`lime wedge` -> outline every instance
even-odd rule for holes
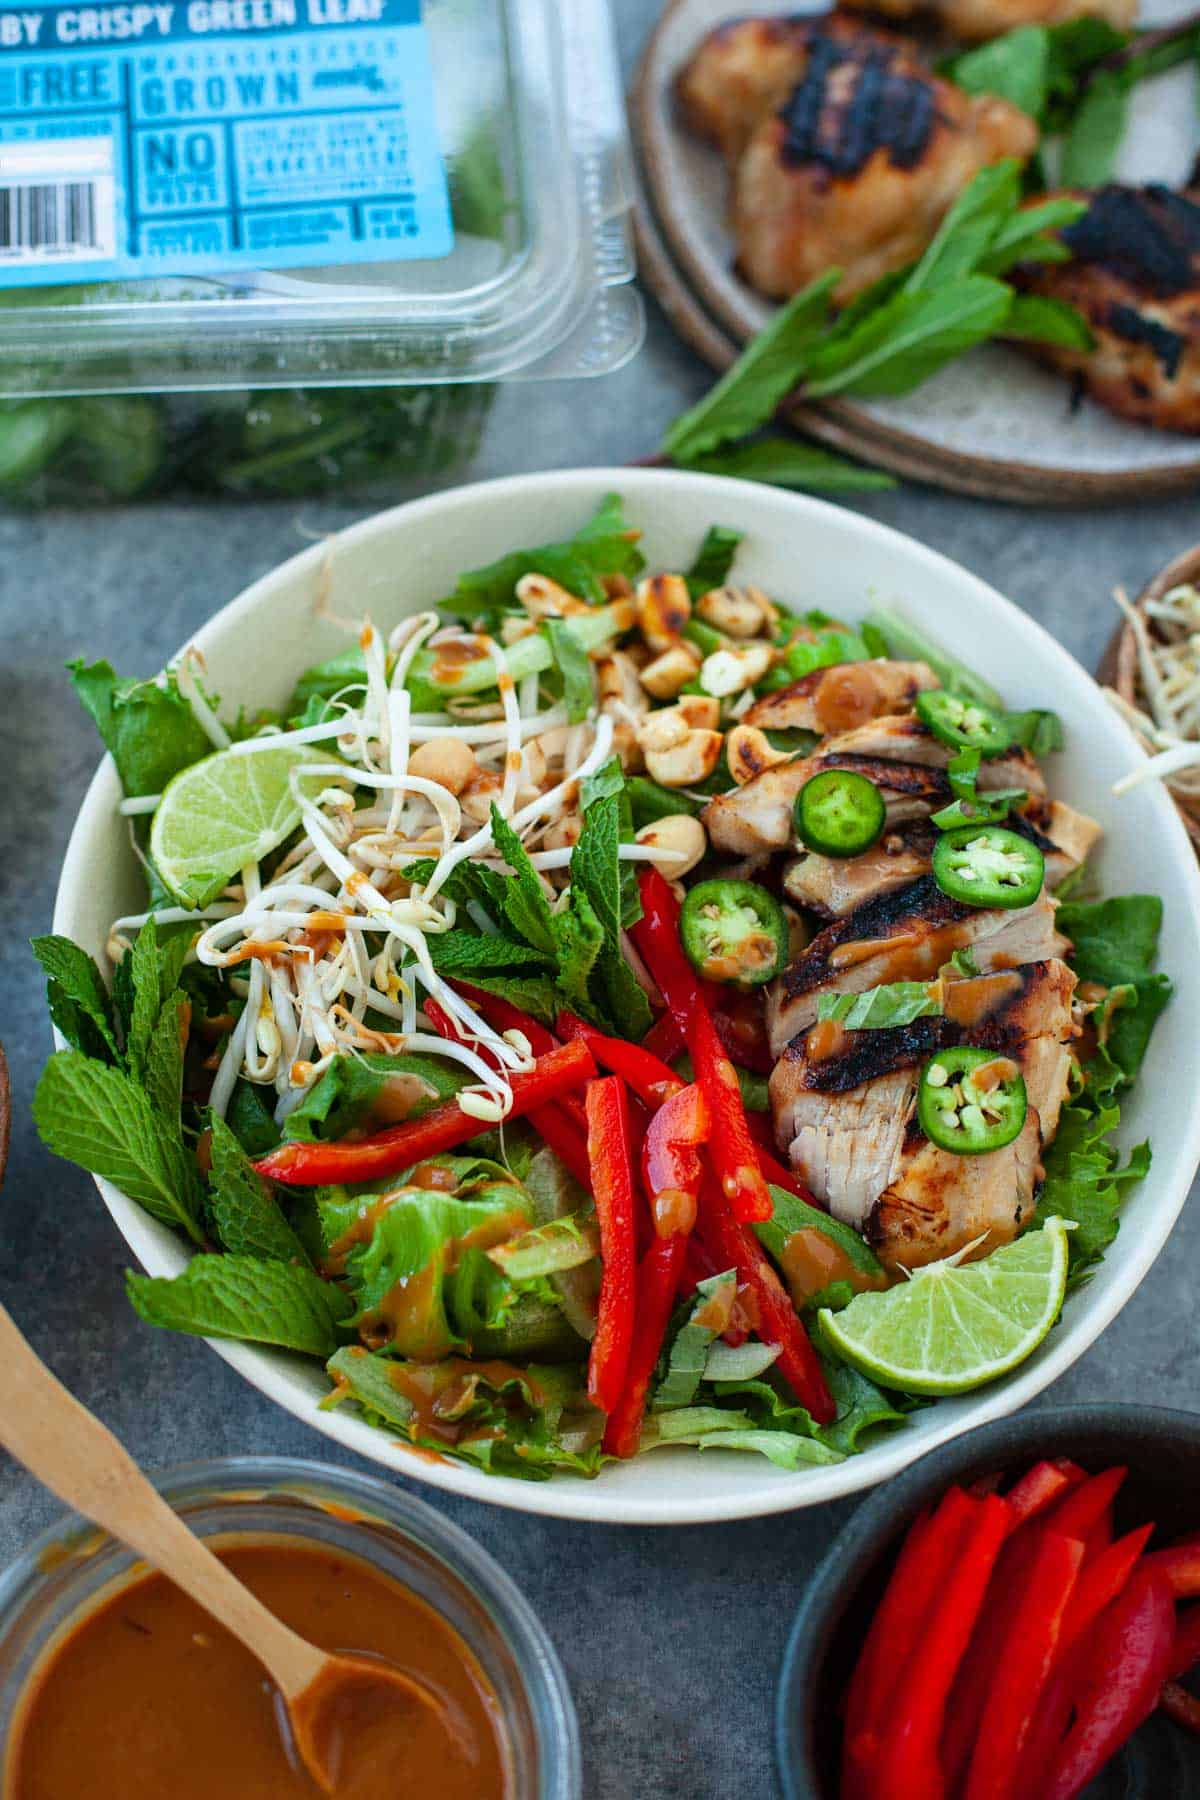
[[[259,861],[280,845],[298,825],[301,812],[289,788],[290,770],[313,755],[300,748],[285,747],[248,754],[220,751],[184,769],[167,784],[152,820],[149,852],[164,882],[183,905],[195,908],[207,904],[250,862]],[[305,778],[305,787],[319,793],[321,777]]]
[[[915,1394],[944,1395],[968,1391],[998,1378],[1025,1360],[1043,1340],[1060,1313],[1066,1287],[1068,1260],[1067,1224],[1053,1217],[1039,1230],[1031,1231],[980,1261],[959,1264],[953,1257],[916,1270],[909,1279],[885,1291],[861,1293],[839,1314],[823,1308],[819,1315],[821,1329],[831,1347],[847,1361],[881,1384]]]

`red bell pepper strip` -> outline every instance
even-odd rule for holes
[[[1004,1641],[990,1645],[994,1657],[993,1680],[970,1762],[965,1791],[966,1800],[1016,1800],[1015,1780],[1022,1750],[1031,1729],[1039,1699],[1050,1678],[1068,1609],[1084,1559],[1084,1543],[1047,1531],[1041,1534],[1024,1589]]]
[[[704,1095],[696,1083],[683,1088],[664,1103],[650,1120],[642,1150],[643,1186],[649,1201],[657,1235],[663,1238],[689,1234],[694,1226],[704,1169],[698,1149],[708,1138],[711,1126],[709,1110]]]
[[[1200,1605],[1182,1610],[1178,1613],[1176,1629],[1168,1675],[1170,1679],[1175,1680],[1187,1673],[1200,1659]]]
[[[640,1046],[668,1065],[686,1049],[686,1036],[670,1010],[662,1013],[645,1034]]]
[[[723,1191],[737,1218],[744,1221],[771,1219],[772,1203],[756,1157],[735,1072],[720,1043],[695,974],[682,949],[678,926],[679,907],[662,873],[647,864],[639,877],[644,916],[632,927],[635,942],[678,1023],[684,1030],[696,1077],[708,1101],[714,1124],[710,1156]]]
[[[1162,1711],[1175,1722],[1200,1738],[1200,1699],[1176,1682],[1168,1681],[1163,1687],[1159,1701]]]
[[[996,1561],[1012,1522],[1005,1500],[993,1495],[969,1503],[971,1510],[954,1555],[924,1623],[916,1652],[895,1672],[892,1697],[886,1712],[879,1752],[873,1774],[872,1800],[941,1800],[947,1789],[940,1762],[939,1748],[948,1701],[960,1663],[976,1624]]]
[[[1061,1535],[1086,1540],[1095,1527],[1103,1520],[1128,1472],[1124,1466],[1115,1466],[1085,1479],[1042,1515],[1046,1529]]]
[[[774,1141],[765,1115],[747,1111],[746,1119],[759,1167],[765,1181],[772,1185],[781,1187],[814,1207],[820,1204],[795,1174],[778,1160],[774,1153]]]
[[[1034,1465],[1008,1490],[1005,1497],[1015,1516],[1016,1524],[1022,1524],[1042,1511],[1067,1490],[1071,1483],[1067,1474],[1050,1461],[1041,1461]]]
[[[638,1451],[648,1389],[659,1358],[679,1283],[687,1242],[686,1233],[677,1233],[669,1237],[656,1238],[637,1270],[636,1321],[624,1384],[620,1397],[608,1418],[603,1439],[603,1450],[614,1457],[629,1458]]]
[[[1130,1532],[1090,1561],[1085,1561],[1069,1605],[1060,1640],[1057,1660],[1028,1734],[1014,1789],[1016,1797],[1038,1793],[1046,1772],[1063,1743],[1073,1708],[1074,1677],[1081,1658],[1087,1655],[1087,1637],[1097,1619],[1123,1591],[1154,1528],[1152,1524]]]
[[[837,1411],[812,1345],[781,1281],[754,1234],[736,1218],[730,1204],[712,1180],[702,1188],[697,1227],[701,1242],[718,1269],[735,1268],[738,1278],[753,1294],[759,1313],[757,1332],[763,1343],[779,1345],[780,1353],[775,1366],[818,1425],[832,1423]]]
[[[842,1791],[843,1800],[854,1800],[870,1790],[871,1774],[879,1753],[885,1712],[898,1672],[916,1649],[924,1621],[945,1580],[971,1509],[971,1501],[960,1487],[950,1488],[933,1513],[923,1512],[910,1527],[856,1663],[847,1694],[844,1725]]]
[[[1191,1536],[1163,1549],[1148,1554],[1145,1560],[1147,1566],[1160,1570],[1166,1576],[1176,1599],[1200,1597],[1200,1536]]]
[[[578,1038],[586,1042],[599,1066],[622,1077],[630,1089],[653,1111],[685,1085],[684,1080],[662,1060],[640,1045],[604,1034],[566,1009],[559,1012],[556,1022],[559,1037],[565,1042]]]
[[[1132,1531],[1116,1541],[1093,1558],[1087,1558],[1068,1609],[1061,1640],[1060,1660],[1068,1655],[1074,1645],[1083,1639],[1095,1620],[1124,1590],[1154,1529],[1151,1524]]]
[[[539,1057],[558,1047],[560,1041],[544,1025],[504,998],[459,981],[453,985],[497,1031],[519,1030],[525,1035],[535,1056]],[[581,1096],[570,1094],[558,1103],[571,1115],[582,1134],[586,1134],[586,1124]],[[426,1001],[425,1009],[428,1014],[430,1003]]]
[[[1097,1621],[1087,1646],[1088,1654],[1077,1677],[1074,1696],[1075,1717],[1065,1739],[1038,1787],[1043,1800],[1074,1800],[1156,1706],[1169,1664],[1174,1634],[1174,1606],[1168,1581],[1159,1571],[1138,1567],[1122,1594]]]
[[[596,1331],[589,1359],[588,1394],[592,1403],[610,1415],[621,1401],[634,1334],[636,1276],[634,1175],[631,1152],[629,1115],[624,1086],[618,1078],[609,1076],[589,1082],[585,1102],[588,1125],[587,1150],[593,1173],[593,1186],[601,1243],[602,1274]],[[586,1049],[578,1043],[567,1048]]]
[[[480,1134],[482,1122],[464,1112],[456,1099],[449,1099],[424,1115],[359,1140],[318,1143],[293,1142],[281,1145],[254,1165],[259,1174],[290,1185],[303,1186],[363,1182],[389,1177]],[[539,1059],[531,1070],[511,1075],[512,1107],[507,1118],[523,1117],[534,1108],[577,1088],[595,1072],[594,1060],[583,1044],[564,1045]]]
[[[545,1142],[556,1154],[576,1180],[590,1193],[591,1176],[586,1147],[586,1131],[574,1112],[568,1112],[563,1101],[531,1109],[528,1118]],[[434,998],[426,998],[423,1010],[438,1034],[450,1041],[463,1041],[463,1033],[458,1022]],[[550,1035],[539,1028],[550,1049],[557,1047]],[[496,1058],[487,1055],[487,1060],[494,1063]],[[528,1023],[536,1027],[536,1020]]]
[[[718,1035],[730,1059],[741,1067],[760,1074],[769,1075],[774,1067],[766,1032],[764,1009],[760,995],[730,987],[705,983],[703,987]]]

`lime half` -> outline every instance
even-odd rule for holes
[[[184,769],[168,783],[152,819],[149,851],[161,878],[183,905],[195,908],[207,904],[249,863],[259,861],[280,845],[298,825],[301,812],[289,788],[289,774],[299,764],[312,758],[303,748],[283,747],[251,753],[218,752]],[[305,787],[319,792],[323,780],[305,778]]]
[[[820,1326],[831,1347],[848,1362],[885,1386],[916,1394],[945,1395],[971,1390],[1004,1375],[1026,1359],[1041,1343],[1059,1315],[1065,1294],[1068,1263],[1067,1224],[1053,1217],[1039,1230],[1031,1231],[980,1261],[959,1264],[953,1257],[916,1270],[909,1279],[885,1291],[860,1293],[841,1313],[821,1309]]]

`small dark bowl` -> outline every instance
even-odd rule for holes
[[[986,1426],[947,1443],[880,1488],[859,1507],[811,1578],[789,1638],[778,1688],[775,1737],[777,1761],[785,1800],[836,1800],[840,1751],[840,1704],[859,1648],[906,1528],[921,1509],[955,1482],[966,1483],[995,1473],[1018,1474],[1039,1458],[1068,1456],[1092,1471],[1120,1463],[1131,1471],[1117,1500],[1117,1527],[1124,1531],[1153,1518],[1166,1538],[1200,1527],[1200,1416],[1168,1409],[1102,1404],[1031,1412]],[[1160,1715],[1150,1719],[1088,1795],[1093,1800],[1196,1800],[1200,1795],[1200,1745]]]

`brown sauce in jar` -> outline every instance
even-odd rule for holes
[[[16,1720],[5,1764],[4,1800],[285,1800],[313,1800],[321,1791],[300,1765],[277,1711],[279,1700],[257,1660],[220,1625],[164,1577],[151,1573],[104,1600],[54,1646],[32,1678]],[[507,1800],[512,1793],[511,1754],[496,1693],[457,1630],[417,1594],[353,1555],[322,1545],[277,1539],[227,1543],[217,1549],[223,1562],[283,1620],[319,1647],[383,1658],[433,1694],[434,1704],[401,1696],[393,1719],[355,1710],[345,1743],[336,1800],[380,1800],[380,1795],[437,1795],[439,1800]]]

